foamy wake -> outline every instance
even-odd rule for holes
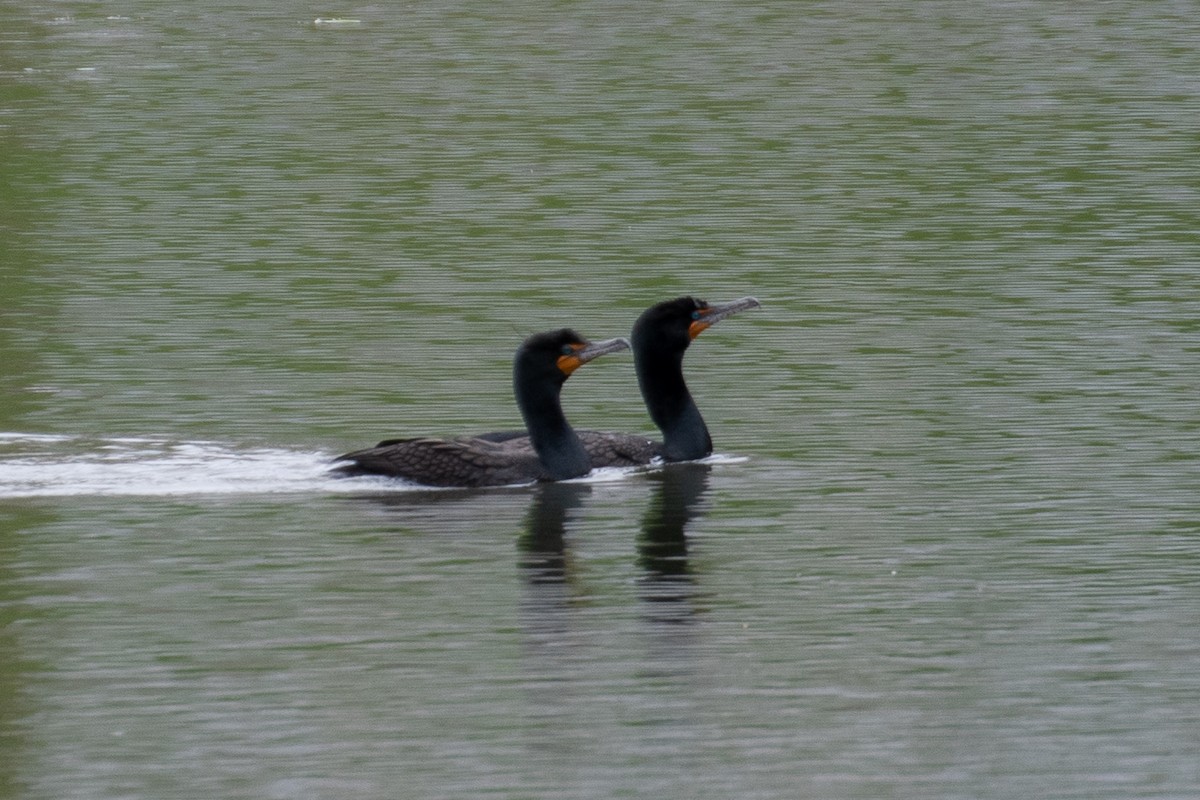
[[[182,441],[156,437],[96,437],[0,432],[0,498],[95,495],[102,496],[162,496],[177,495],[408,491],[432,491],[423,487],[397,480],[368,477],[346,479],[332,478],[328,472],[333,453],[268,447],[242,447],[214,441]],[[581,481],[599,483],[618,481],[648,468],[622,469],[598,469]],[[706,460],[716,463],[736,463],[745,459],[718,455]]]
[[[178,441],[165,438],[141,437],[94,438],[20,433],[0,433],[0,497],[95,495],[162,495],[303,492],[326,489],[334,482],[326,474],[329,458],[327,454],[277,448],[249,447],[241,448],[213,441]]]

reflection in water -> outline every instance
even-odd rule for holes
[[[571,579],[565,538],[567,522],[592,489],[589,485],[575,483],[550,483],[536,486],[518,541],[518,566],[525,584],[519,615],[527,656],[523,661],[526,688],[530,702],[524,728],[530,735],[529,747],[536,757],[569,760],[579,753],[571,734],[580,697],[577,679],[587,669],[588,657],[579,651],[574,624],[577,620],[571,602]]]
[[[591,487],[585,484],[571,483],[549,483],[537,487],[536,494],[526,517],[524,530],[519,539],[521,554],[519,564],[528,583],[532,586],[547,584],[565,584],[567,580],[566,567],[567,562],[564,535],[569,512],[582,505],[583,497],[591,492]]]
[[[531,757],[538,759],[550,773],[589,769],[596,759],[590,725],[603,720],[621,720],[629,727],[625,745],[637,749],[682,747],[696,724],[690,699],[695,679],[694,663],[699,626],[685,624],[695,619],[695,582],[689,566],[685,528],[696,517],[708,485],[709,466],[683,463],[645,474],[652,490],[636,536],[638,569],[637,592],[642,608],[627,611],[580,596],[567,541],[581,526],[575,515],[590,487],[577,484],[553,484],[539,487],[526,517],[518,562],[525,582],[521,621],[527,656],[523,664],[529,701],[523,727]],[[645,694],[630,689],[632,676],[654,687]],[[612,531],[629,543],[635,532]]]
[[[695,610],[691,602],[696,590],[689,565],[686,532],[686,526],[701,510],[701,501],[708,487],[710,465],[700,463],[681,463],[667,466],[659,472],[649,475],[650,479],[658,482],[658,491],[651,501],[642,522],[642,530],[638,540],[639,562],[645,573],[640,583],[640,595],[650,606],[650,618],[656,621],[680,623],[690,621]]]
[[[686,621],[693,611],[690,601],[694,594],[694,583],[688,560],[686,529],[688,523],[700,512],[702,499],[708,487],[710,465],[685,463],[669,465],[646,476],[657,488],[649,502],[638,537],[638,562],[644,573],[639,585],[641,598],[656,607],[651,617],[658,620],[675,622]],[[520,557],[518,563],[528,587],[537,591],[547,604],[559,606],[566,602],[565,587],[570,583],[569,560],[565,536],[571,514],[591,491],[590,485],[573,483],[552,483],[537,487],[519,539]],[[534,605],[542,604],[534,597]]]
[[[523,627],[532,642],[546,642],[547,637],[557,643],[569,630],[567,611],[570,599],[569,564],[565,541],[566,524],[573,511],[582,505],[584,497],[592,492],[590,485],[574,483],[549,483],[538,486],[525,519],[524,529],[518,539],[519,554],[518,565],[526,585],[522,614]]]

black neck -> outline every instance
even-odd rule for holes
[[[702,416],[691,395],[684,380],[682,366],[684,351],[664,353],[642,342],[635,342],[634,353],[639,385],[650,416],[664,436],[664,457],[670,461],[692,460],[704,457],[712,453],[712,441]]]
[[[532,444],[547,475],[552,481],[582,476],[590,472],[591,464],[588,454],[563,413],[560,401],[561,384],[551,384],[544,381],[522,381],[519,374],[514,376],[514,392]]]

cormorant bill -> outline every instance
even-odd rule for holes
[[[568,328],[529,336],[516,351],[513,369],[513,390],[533,448],[511,448],[481,437],[387,439],[373,447],[340,455],[334,462],[344,462],[332,470],[337,476],[383,475],[439,487],[483,487],[539,481],[556,481],[583,476],[593,468],[589,456],[561,410],[560,395],[563,384],[576,369],[597,357],[629,348],[629,340],[618,338],[592,343]]]
[[[631,336],[637,376],[642,396],[651,417],[664,436],[662,443],[634,434],[588,431],[577,431],[578,435],[589,455],[593,467],[634,466],[660,459],[670,462],[694,460],[711,455],[713,448],[711,436],[684,379],[682,365],[684,354],[691,343],[700,333],[720,321],[743,310],[762,307],[753,296],[711,305],[703,300],[685,296],[659,303],[645,310],[635,323]],[[485,433],[483,438],[520,450],[529,450],[529,440],[520,431]]]

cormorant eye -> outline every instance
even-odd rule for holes
[[[571,355],[575,352],[573,347],[570,345],[563,345],[561,348],[561,354],[565,356],[567,355]]]
[[[691,314],[691,319],[695,320],[699,320],[701,318],[701,314],[699,310],[694,310]]]

